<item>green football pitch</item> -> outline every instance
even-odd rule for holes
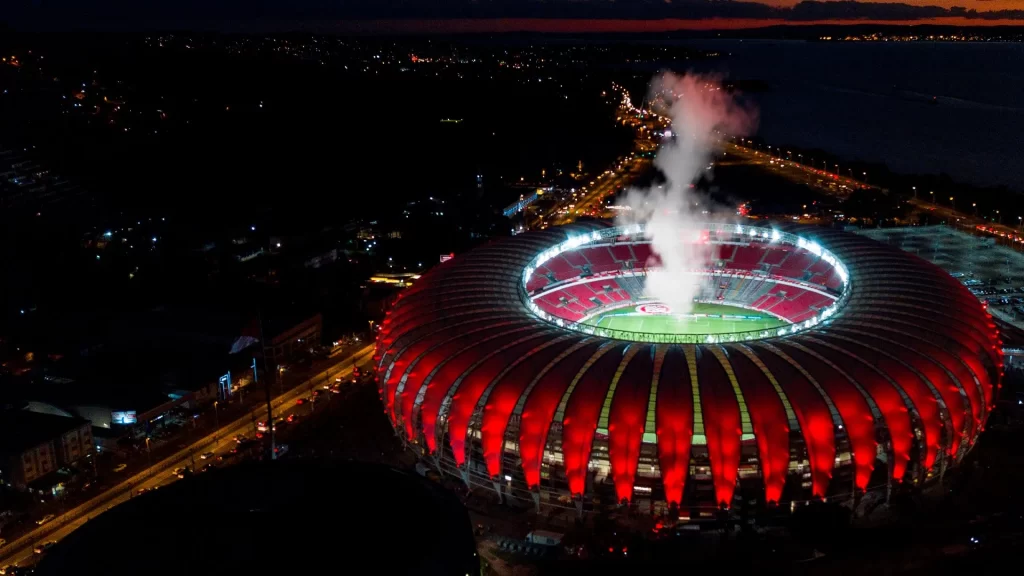
[[[644,313],[637,311],[638,305],[633,305],[608,311],[587,320],[583,324],[610,329],[637,332],[663,334],[721,334],[777,328],[787,323],[765,313],[733,306],[703,303],[695,303],[691,312],[685,315]]]

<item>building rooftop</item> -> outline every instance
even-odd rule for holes
[[[6,410],[0,413],[0,454],[15,454],[53,439],[68,431],[87,423],[85,419],[36,413],[23,410]]]

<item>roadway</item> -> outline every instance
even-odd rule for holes
[[[650,110],[634,106],[628,92],[618,84],[613,84],[613,91],[621,92],[621,102],[618,109],[617,122],[635,129],[634,151],[627,156],[621,158],[610,168],[599,174],[578,192],[554,205],[546,214],[539,214],[538,221],[540,227],[567,224],[582,216],[604,217],[608,216],[603,203],[607,198],[615,196],[629,184],[651,164],[650,156],[657,151],[660,141],[660,132],[669,127],[669,119],[654,113]]]
[[[756,165],[769,170],[794,182],[844,200],[855,190],[874,190],[887,195],[890,191],[852,177],[810,166],[780,155],[752,148],[733,142],[727,142],[724,149],[726,153],[725,158],[717,163],[722,165],[738,162]],[[955,225],[972,227],[985,226],[992,235],[1007,239],[1007,244],[1020,250],[1024,234],[1024,226],[1019,219],[1017,227],[987,220],[978,215],[956,210],[954,197],[947,196],[938,198],[930,191],[926,197],[923,190],[920,197],[914,196],[905,201],[914,208]],[[971,208],[976,211],[976,206],[972,203]]]
[[[755,165],[776,173],[790,181],[844,200],[855,190],[881,189],[839,174],[815,168],[795,161],[731,142],[726,142],[724,147],[725,157],[715,163],[721,165],[732,163],[741,163]]]
[[[229,453],[237,444],[233,437],[240,434],[252,437],[253,417],[247,413],[210,434],[115,486],[6,545],[0,555],[0,566],[31,564],[35,559],[34,546],[46,541],[59,541],[94,517],[137,494],[140,489],[150,490],[176,480],[175,469],[187,466],[193,469],[201,469],[208,463],[217,463],[216,459],[202,460],[200,455],[209,451],[221,455]],[[299,398],[306,398],[315,385],[332,382],[331,378],[345,378],[351,375],[353,365],[365,365],[371,363],[374,347],[371,343],[341,361],[272,399],[272,408],[276,418],[282,412],[293,411]]]
[[[645,111],[632,106],[627,92],[615,84],[612,90],[620,90],[623,94],[623,101],[619,108],[617,121],[636,128],[636,135],[634,141],[634,152],[618,159],[612,167],[597,175],[588,184],[581,187],[579,191],[557,202],[549,209],[537,215],[536,221],[530,224],[530,228],[544,228],[550,225],[554,226],[568,224],[582,216],[603,217],[605,210],[603,202],[621,191],[638,175],[646,169],[651,160],[643,155],[657,150],[658,142],[652,135],[652,129],[664,129],[668,124],[660,117],[656,117]]]
[[[604,210],[603,203],[606,198],[613,196],[626,187],[633,179],[649,163],[649,159],[632,156],[620,161],[614,170],[608,170],[600,174],[591,182],[592,186],[585,190],[578,193],[583,195],[562,202],[555,206],[549,214],[553,225],[560,225],[568,223],[581,216],[601,216]]]

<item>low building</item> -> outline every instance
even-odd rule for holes
[[[8,410],[0,413],[0,479],[4,484],[23,490],[64,468],[73,467],[85,458],[95,453],[90,421],[80,418],[38,413],[25,410]],[[61,483],[61,479],[54,476],[53,486]],[[43,486],[37,486],[38,490],[43,490]]]
[[[296,322],[287,320],[283,317],[273,317],[267,320],[267,332],[268,342],[265,348],[266,357],[271,366],[280,365],[304,352],[308,352],[311,348],[320,346],[322,335],[323,320],[320,312]]]

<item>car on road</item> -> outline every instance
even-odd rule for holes
[[[241,443],[231,450],[231,455],[235,455],[240,456],[247,454],[253,447],[259,443],[257,440],[248,440]]]
[[[47,514],[39,520],[36,523],[41,526],[51,521],[55,518],[55,514]]]
[[[115,467],[113,469],[114,472],[120,472],[126,469],[128,464],[124,463],[120,463],[122,464],[119,464]]]
[[[182,479],[192,474],[191,469],[187,466],[181,467],[174,470],[174,474],[180,479]]]
[[[56,541],[50,541],[37,545],[34,549],[34,554],[42,554],[46,552],[56,544]]]
[[[211,464],[208,464],[202,468],[202,472],[207,472],[216,468],[217,467],[213,463],[209,463]]]
[[[294,414],[291,414],[287,417],[286,421],[291,423],[296,421],[300,418],[299,417],[298,415],[293,413]]]
[[[239,444],[247,440],[246,436],[241,434],[239,434],[234,437],[235,442]]]
[[[300,406],[303,405],[308,402],[308,399],[304,398],[300,398],[296,400],[295,404]]]
[[[214,452],[208,452],[201,454],[200,458],[204,460],[213,458],[215,456]]]

